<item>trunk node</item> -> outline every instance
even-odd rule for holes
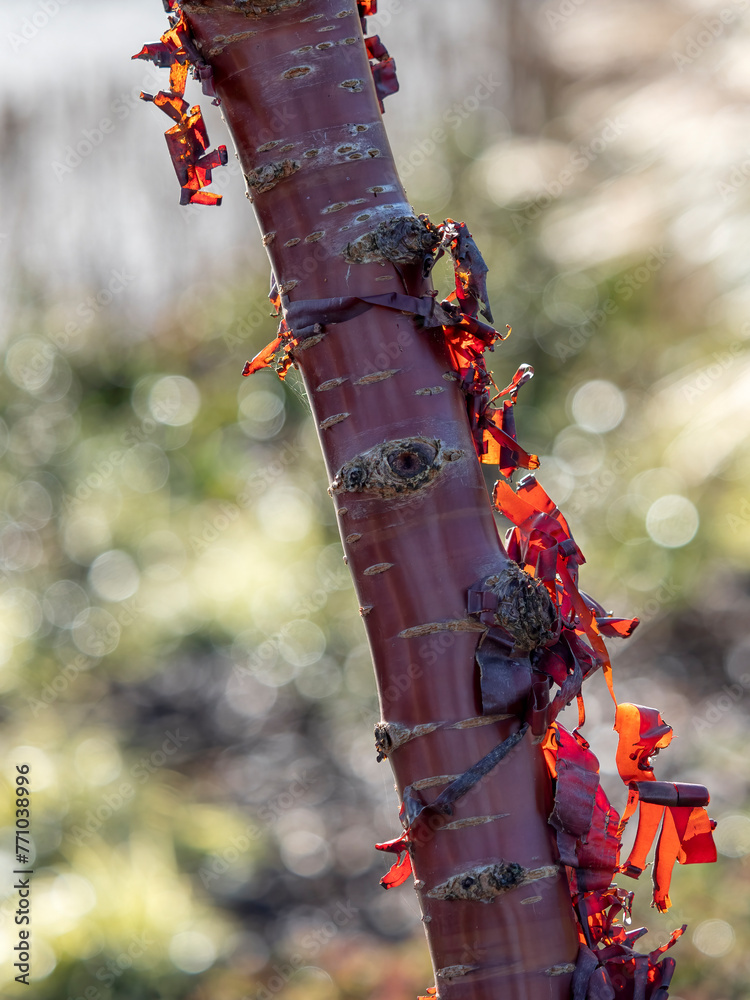
[[[398,633],[398,637],[404,639],[413,639],[440,632],[487,632],[486,627],[472,619],[459,619],[440,622],[433,622],[407,628]]]
[[[446,463],[458,461],[465,454],[461,450],[447,447],[439,440],[420,437],[387,441],[374,447],[345,463],[335,477],[330,489],[331,494],[350,492],[365,493],[372,497],[390,498],[427,487],[433,481]],[[379,381],[393,372],[365,377],[372,381]]]
[[[244,176],[251,194],[258,194],[270,191],[282,180],[290,176],[300,169],[301,165],[298,161],[286,159],[277,163],[271,163],[247,172]]]
[[[507,562],[499,574],[488,577],[473,588],[482,597],[481,610],[476,611],[471,607],[472,613],[479,613],[484,624],[500,626],[513,639],[518,652],[528,652],[538,647],[547,645],[557,637],[557,613],[547,589],[541,581],[532,577],[515,562]]]
[[[437,970],[436,975],[438,978],[445,979],[450,979],[465,975],[471,972],[477,971],[481,968],[479,966],[461,965],[454,965]]]
[[[386,562],[378,563],[366,568],[363,572],[363,575],[368,576],[378,575],[392,569],[395,564]]]
[[[492,902],[495,898],[519,887],[541,879],[556,878],[560,873],[559,867],[554,865],[533,869],[528,869],[514,862],[499,861],[493,864],[474,868],[456,875],[428,891],[427,895],[431,898],[448,901],[468,900],[486,903]]]
[[[451,822],[440,828],[443,830],[456,830],[468,827],[482,825],[500,819],[509,817],[511,813],[501,813],[496,815],[473,817],[469,817]]]
[[[349,263],[377,263],[414,264],[421,263],[425,257],[432,255],[439,242],[439,237],[415,216],[402,216],[381,222],[374,230],[347,244],[343,250],[343,256]]]
[[[326,381],[317,386],[316,391],[319,392],[327,391],[337,387],[347,381],[347,377],[337,377]]]
[[[385,759],[390,753],[414,739],[444,728],[454,730],[474,729],[492,724],[515,717],[509,713],[500,713],[473,717],[453,723],[443,722],[433,722],[421,724],[411,729],[401,723],[381,721],[375,725],[375,745],[379,755],[378,760]],[[418,787],[414,782],[411,787]]]
[[[351,415],[347,412],[332,415],[319,422],[320,429],[324,431],[347,419]]]
[[[391,377],[399,373],[400,369],[391,369],[373,373],[363,376],[356,380],[353,384],[358,386],[371,384]]]

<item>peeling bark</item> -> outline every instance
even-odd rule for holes
[[[493,410],[482,355],[500,336],[478,319],[478,310],[492,323],[486,288],[486,266],[465,224],[447,220],[439,226],[414,215],[397,176],[379,113],[383,97],[397,88],[392,61],[377,37],[363,39],[359,16],[375,12],[375,0],[173,0],[165,1],[176,12],[164,45],[147,47],[138,55],[170,66],[170,85],[184,87],[185,59],[222,102],[273,271],[283,320],[277,340],[246,365],[244,375],[263,367],[282,348],[281,370],[295,363],[305,382],[327,468],[347,562],[352,573],[377,676],[382,720],[374,727],[378,760],[389,758],[402,804],[404,835],[380,848],[402,857],[381,883],[398,886],[412,868],[441,1000],[563,1000],[614,995],[609,970],[623,981],[622,999],[665,1000],[673,963],[659,958],[683,931],[649,955],[636,954],[616,915],[629,912],[629,896],[612,885],[622,828],[642,797],[638,836],[625,870],[637,878],[660,820],[665,822],[657,849],[655,903],[665,910],[673,860],[703,861],[715,858],[705,788],[653,782],[647,754],[667,744],[672,733],[654,710],[620,704],[617,710],[618,768],[631,793],[622,822],[599,786],[598,763],[580,734],[567,733],[554,718],[580,691],[583,680],[600,665],[612,692],[609,662],[601,635],[628,635],[638,622],[614,619],[577,590],[577,568],[584,561],[561,514],[531,475],[512,488],[511,473],[540,463],[517,444],[512,404],[532,369],[521,365]],[[186,198],[214,205],[221,199],[204,190],[212,168],[227,161],[224,147],[206,157],[200,115],[187,112],[179,91],[153,99],[177,121],[186,150],[170,147]],[[508,551],[501,545],[477,457],[500,466],[494,501],[514,524]],[[453,258],[457,287],[449,299],[437,304],[428,274],[443,252]]]
[[[463,729],[449,726],[481,715],[475,696],[474,652],[484,627],[467,616],[467,589],[477,580],[498,573],[508,561],[499,539],[467,420],[464,400],[440,331],[418,330],[409,315],[376,306],[353,319],[326,326],[293,348],[320,433],[345,550],[375,662],[383,720],[413,729],[437,719],[448,725],[389,751],[400,794],[423,776],[463,773],[519,727],[514,717]],[[295,144],[290,158],[301,166],[269,187],[256,186],[252,200],[262,233],[277,235],[266,246],[279,287],[300,281],[288,295],[297,300],[381,294],[386,275],[400,291],[417,298],[432,291],[422,261],[436,240],[413,213],[398,180],[385,134],[354,2],[306,0],[303,20],[295,8],[252,20],[258,35],[229,46],[211,60],[215,82],[245,175],[263,178],[268,156],[278,163],[278,146],[262,153],[258,147],[273,140]],[[502,907],[483,907],[480,925],[471,899],[450,903],[421,894],[427,934],[436,970],[461,965],[466,940],[471,939],[479,968],[517,962],[528,971],[516,988],[502,975],[507,1000],[563,1000],[569,993],[570,975],[551,980],[542,969],[575,961],[578,941],[570,898],[562,878],[545,885],[543,916],[509,894]],[[546,821],[553,800],[541,753],[528,734],[512,755],[457,804],[447,823],[512,812],[507,820],[454,826],[411,847],[416,878],[432,886],[490,857],[512,857],[529,869],[555,863],[554,839]],[[199,18],[186,10],[197,45],[206,53],[217,34],[231,35],[245,18],[206,1]],[[339,42],[357,33],[357,42],[304,53],[314,71],[298,79],[277,80],[270,89],[274,102],[264,105],[268,68],[294,66],[287,54],[321,41],[317,28],[326,26],[326,41]],[[441,1000],[490,1000],[496,993],[491,972],[479,984],[462,985],[463,977],[439,981]],[[378,364],[386,344],[393,362]],[[338,63],[322,65],[335,52]],[[358,122],[366,131],[349,131]]]

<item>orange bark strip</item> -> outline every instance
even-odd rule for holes
[[[615,728],[619,734],[617,765],[621,778],[630,786],[628,806],[622,820],[618,835],[639,804],[639,821],[634,845],[621,870],[636,879],[645,868],[648,855],[661,825],[661,831],[655,852],[653,903],[661,912],[670,908],[669,889],[673,867],[677,861],[683,864],[716,861],[717,854],[712,835],[715,824],[702,806],[708,803],[708,792],[703,786],[656,782],[650,758],[671,743],[673,732],[655,709],[622,702],[617,709]]]
[[[281,345],[281,336],[277,338],[255,355],[251,361],[246,362],[241,375],[246,377],[266,367],[270,366],[276,353]]]

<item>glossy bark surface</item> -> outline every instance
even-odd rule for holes
[[[295,358],[305,382],[331,482],[345,463],[382,442],[426,437],[459,456],[445,463],[428,486],[394,497],[355,492],[334,494],[340,529],[375,664],[383,719],[410,728],[427,723],[458,723],[482,716],[474,654],[480,632],[437,629],[418,637],[401,637],[402,631],[427,624],[467,621],[467,588],[506,564],[471,436],[463,394],[452,376],[441,328],[419,331],[411,316],[376,306],[354,319],[331,326],[296,349]],[[355,2],[337,0],[247,4],[247,13],[229,1],[182,4],[201,55],[212,67],[217,92],[252,194],[253,205],[279,287],[291,302],[400,292],[419,297],[431,289],[418,266],[346,262],[344,247],[387,219],[413,214],[397,176],[381,119]],[[528,731],[519,745],[457,803],[448,829],[437,829],[412,845],[412,860],[440,995],[447,1000],[567,998],[578,949],[577,931],[564,870],[512,890],[489,903],[431,898],[429,891],[459,873],[503,859],[533,870],[556,864],[557,855],[547,818],[552,808],[550,782],[540,749]],[[445,777],[420,792],[430,802],[449,783],[520,727],[520,719],[510,718],[483,725],[440,729],[412,740],[389,754],[399,792],[424,779]]]

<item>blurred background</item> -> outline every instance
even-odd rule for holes
[[[294,372],[283,385],[268,371],[243,381],[241,364],[275,335],[267,301],[268,267],[235,161],[215,173],[221,208],[183,207],[163,138],[167,119],[137,96],[166,86],[166,73],[129,57],[166,28],[159,1],[17,0],[0,8],[0,271],[2,336],[0,514],[0,992],[24,995],[13,979],[14,843],[11,782],[18,762],[31,765],[33,852],[33,995],[40,1000],[134,998],[221,1000],[413,998],[433,982],[411,885],[384,894],[377,883],[389,863],[372,846],[400,832],[389,765],[376,765],[371,732],[379,712],[364,633],[339,543],[312,421]],[[750,695],[750,447],[746,436],[750,409],[750,23],[747,0],[507,1],[382,0],[373,24],[397,61],[402,91],[387,101],[386,121],[401,174],[416,210],[467,221],[490,266],[490,292],[497,323],[514,329],[491,358],[500,385],[525,361],[537,370],[518,407],[519,438],[542,457],[540,479],[567,516],[585,555],[582,586],[610,610],[643,619],[635,637],[613,649],[618,697],[659,708],[679,736],[657,762],[657,777],[708,784],[720,855],[718,865],[677,868],[669,914],[649,910],[649,880],[620,882],[638,890],[637,920],[650,926],[645,948],[659,946],[685,920],[672,996],[692,1000],[748,998],[750,809],[745,742]],[[615,774],[611,703],[598,676],[588,684],[586,727],[614,805],[624,806],[624,788]],[[213,145],[229,141],[219,115],[191,81],[187,97],[202,104]],[[447,270],[437,271],[443,294],[452,287]]]

